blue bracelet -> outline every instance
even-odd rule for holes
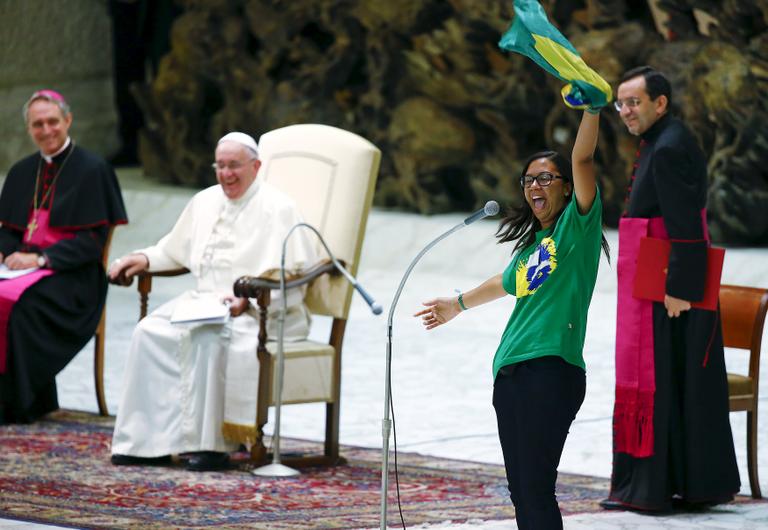
[[[458,303],[462,311],[467,310],[467,308],[464,304],[463,299],[463,293],[460,293],[458,296]]]

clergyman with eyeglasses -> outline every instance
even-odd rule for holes
[[[163,271],[187,268],[196,279],[196,289],[183,293],[154,311],[138,324],[132,337],[112,443],[112,463],[116,465],[146,465],[171,463],[171,455],[190,454],[185,467],[196,472],[228,467],[228,454],[239,445],[226,440],[222,428],[231,405],[253,414],[249,427],[255,423],[256,393],[229,383],[240,374],[257,374],[258,319],[240,316],[247,312],[256,317],[256,311],[247,298],[235,298],[232,289],[237,278],[280,268],[283,240],[288,232],[301,218],[295,202],[280,191],[257,178],[261,165],[255,140],[245,133],[232,132],[222,137],[217,144],[213,166],[218,184],[201,191],[192,198],[170,232],[154,245],[134,252],[115,261],[109,269],[110,280],[120,283],[130,283],[130,278],[143,271]],[[284,337],[286,341],[306,339],[309,328],[309,316],[303,301],[303,290],[295,289],[288,292]],[[202,302],[212,306],[226,304],[231,318],[216,324],[196,322],[174,323],[177,309]],[[298,231],[288,242],[285,265],[287,270],[297,270],[316,262],[315,247],[305,231]],[[277,315],[271,315],[269,335],[276,336]],[[258,376],[250,375],[248,380],[256,384]]]
[[[626,72],[619,83],[615,107],[630,133],[640,138],[627,195],[626,210],[619,227],[618,296],[616,354],[616,386],[613,425],[613,468],[610,496],[600,504],[607,509],[630,509],[647,512],[666,512],[678,506],[708,506],[732,500],[740,485],[729,418],[728,396],[719,313],[690,307],[703,297],[709,239],[706,224],[707,162],[692,132],[669,111],[672,100],[671,85],[662,73],[646,65]],[[646,236],[671,240],[664,303],[641,300],[632,296],[639,239]]]

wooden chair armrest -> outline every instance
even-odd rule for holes
[[[139,320],[143,319],[147,313],[148,297],[152,287],[152,277],[171,277],[185,274],[190,271],[185,268],[179,268],[166,271],[150,272],[142,272],[134,276],[126,277],[123,273],[113,280],[108,280],[113,284],[123,286],[128,286],[132,285],[134,277],[138,277],[138,283],[137,287],[140,299],[140,313]]]
[[[156,276],[161,277],[169,277],[182,275],[187,273],[190,271],[185,268],[179,268],[166,271],[150,272],[142,272],[133,276],[126,277],[123,273],[113,280],[109,278],[109,283],[121,286],[132,286],[134,277],[138,277],[140,284],[143,278],[147,277],[151,278]]]
[[[152,277],[173,277],[189,273],[189,270],[185,268],[179,268],[166,271],[150,272],[143,272],[137,275],[138,277],[138,288],[140,299],[140,315],[139,320],[143,319],[147,313],[148,297],[152,287]]]
[[[279,269],[275,271],[269,271],[260,277],[244,276],[234,282],[233,289],[235,296],[242,297],[255,298],[258,306],[259,331],[257,352],[260,362],[264,363],[268,357],[266,349],[268,310],[271,300],[271,291],[280,289]],[[336,275],[340,273],[331,260],[324,260],[309,268],[294,274],[287,275],[285,285],[286,289],[298,287],[307,284],[316,278],[324,274]]]
[[[259,294],[264,290],[280,290],[280,285],[279,270],[271,270],[258,277],[250,276],[244,276],[237,279],[233,287],[234,295],[240,297],[259,298]],[[286,275],[285,289],[289,289],[299,287],[308,283],[323,274],[330,274],[335,275],[340,273],[330,260],[324,260],[309,268],[296,273]]]
[[[139,274],[139,276],[162,277],[170,277],[177,276],[189,273],[189,269],[185,268],[174,269],[165,271],[147,272],[143,272]]]

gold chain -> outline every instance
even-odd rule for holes
[[[32,219],[28,222],[27,229],[27,234],[24,239],[29,241],[38,227],[37,221],[38,213],[38,194],[43,160],[42,156],[38,164],[33,200],[33,206]],[[53,177],[49,186],[39,204],[40,208],[41,208],[50,195],[55,185],[57,179],[75,148],[74,142],[72,142],[72,146],[69,152],[64,159]]]
[[[39,204],[41,208],[50,195],[53,189],[57,179],[61,173],[65,165],[75,148],[74,142],[72,142],[72,147],[55,174],[51,181],[51,183]],[[38,193],[43,160],[43,159],[42,156],[38,164],[33,201],[33,212],[38,211]]]

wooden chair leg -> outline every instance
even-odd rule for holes
[[[335,318],[332,325],[329,341],[336,351],[333,363],[332,386],[333,384],[333,401],[326,404],[325,456],[329,465],[336,465],[345,462],[340,458],[339,450],[340,409],[341,387],[341,358],[342,344],[347,321],[344,319]]]
[[[757,460],[757,410],[753,411],[747,411],[747,454],[748,470],[750,486],[753,499],[762,499],[758,477]]]
[[[273,367],[271,355],[267,351],[264,345],[266,342],[265,324],[260,329],[260,334],[264,332],[264,337],[260,336],[257,354],[259,361],[259,381],[256,408],[256,426],[257,439],[251,449],[251,459],[255,465],[267,464],[267,451],[264,442],[263,426],[267,423],[269,407],[271,403],[273,394],[271,374],[273,373]],[[266,318],[266,310],[264,310],[261,317]]]
[[[140,311],[139,320],[143,319],[147,315],[148,299],[149,294],[152,288],[152,276],[147,274],[138,276],[138,289],[140,300]]]
[[[103,416],[108,416],[109,414],[104,392],[104,349],[105,325],[106,307],[102,313],[101,319],[94,337],[94,376],[96,397],[100,415]]]
[[[326,403],[326,422],[325,445],[325,456],[327,457],[329,465],[335,465],[339,460],[339,408],[338,403]]]
[[[267,465],[267,451],[263,441],[263,425],[257,425],[257,441],[252,446],[250,452],[250,456],[252,463],[256,466]]]

